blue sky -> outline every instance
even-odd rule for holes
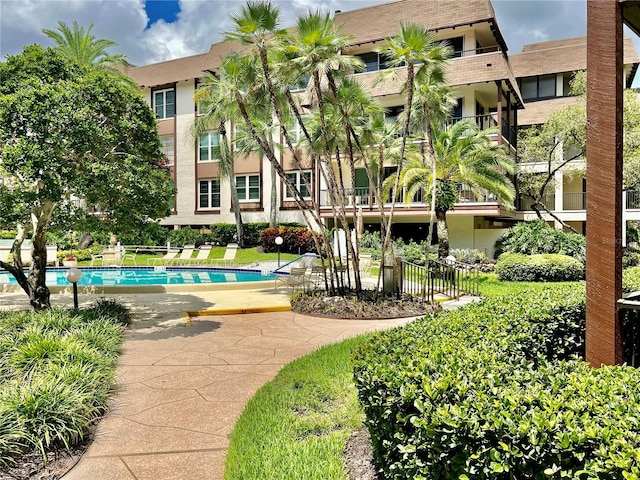
[[[145,10],[149,19],[148,26],[154,24],[157,20],[162,19],[167,23],[171,23],[177,20],[177,16],[180,10],[179,0],[145,0]]]

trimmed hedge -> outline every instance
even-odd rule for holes
[[[277,252],[277,246],[274,239],[280,235],[283,239],[283,243],[281,247],[281,252],[286,252],[299,254],[303,254],[309,252],[315,252],[315,245],[312,232],[306,228],[301,227],[281,226],[277,228],[268,228],[263,230],[260,234],[260,246],[267,252]]]
[[[405,327],[375,334],[354,353],[354,373],[360,400],[364,407],[376,457],[388,478],[395,479],[627,479],[640,477],[640,370],[628,367],[604,367],[596,370],[575,356],[583,351],[585,303],[584,293],[569,286],[549,291],[526,292],[522,295],[493,298],[455,310],[428,316]]]
[[[506,281],[538,281],[547,282],[570,281],[581,280],[585,278],[585,267],[581,262],[567,255],[553,254],[526,255],[511,253],[504,253],[499,257],[494,270],[497,275],[499,280]]]

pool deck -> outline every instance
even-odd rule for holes
[[[324,345],[366,332],[389,328],[407,323],[410,319],[354,321],[313,317],[280,310],[289,309],[289,296],[283,287],[274,294],[272,281],[266,287],[248,290],[218,290],[138,294],[134,293],[117,294],[116,298],[131,308],[135,315],[133,323],[127,333],[117,372],[119,390],[112,400],[110,413],[100,422],[94,441],[76,466],[64,476],[64,480],[223,480],[225,456],[229,443],[228,436],[246,403],[262,385],[273,379],[284,365]],[[29,308],[27,295],[20,293],[0,293],[0,308]],[[52,305],[71,305],[71,294],[52,294]],[[103,295],[80,294],[80,304],[87,305]],[[262,313],[240,314],[236,311],[251,308]],[[200,316],[188,316],[185,312],[200,312]],[[454,307],[468,300],[444,305]]]

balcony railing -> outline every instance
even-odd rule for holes
[[[455,50],[452,55],[452,58],[458,58],[476,55],[487,53],[501,52],[502,50],[499,45],[491,45],[493,46],[482,47],[478,47],[474,49],[464,50]]]
[[[563,195],[563,210],[567,211],[584,210],[586,209],[586,192],[564,192]]]
[[[520,197],[517,202],[517,210],[524,211],[529,211],[533,210],[532,207],[534,200],[528,197]],[[547,208],[551,210],[555,210],[555,194],[547,194],[542,197],[542,202]]]
[[[447,127],[464,120],[473,120],[481,131],[487,129],[497,126],[497,121],[493,114],[489,114],[477,115],[473,116],[455,117],[449,118],[446,122]]]

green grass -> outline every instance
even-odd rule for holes
[[[77,443],[85,437],[92,423],[106,412],[108,399],[114,390],[115,369],[123,337],[122,325],[129,322],[129,311],[112,301],[100,301],[94,307],[81,311],[58,309],[42,312],[0,312],[0,467],[19,460],[20,451],[37,450],[43,455],[51,447],[68,447]]]
[[[278,256],[277,253],[260,253],[254,248],[247,248],[245,249],[239,249],[236,254],[236,259],[234,264],[241,265],[251,264],[257,262],[277,260]],[[164,256],[161,254],[136,254],[135,259],[136,266],[147,266],[150,259],[155,259],[160,260]],[[225,253],[226,247],[213,247],[208,258],[211,260],[222,259]],[[281,258],[282,264],[294,259],[299,256],[297,254],[281,253]],[[78,266],[89,266],[92,262],[89,260],[78,261]],[[131,258],[127,258],[124,263],[125,266],[134,266],[134,262]],[[101,266],[100,260],[94,261],[94,266]],[[197,254],[194,252],[191,258],[195,258]]]
[[[348,479],[343,465],[342,454],[347,439],[351,432],[361,426],[363,417],[352,378],[351,351],[365,337],[359,337],[325,347],[285,366],[275,379],[261,388],[247,406],[238,421],[230,437],[231,442],[227,457],[227,467],[225,479],[258,479],[265,480],[300,479],[311,480]]]
[[[525,290],[542,290],[550,288],[555,288],[564,285],[574,285],[578,287],[584,288],[584,282],[507,282],[498,280],[496,275],[491,272],[486,274],[479,274],[479,291],[481,296],[486,297],[491,297],[516,294]]]
[[[225,480],[234,480],[259,478],[264,480],[299,479],[312,480],[339,479],[344,480],[348,478],[343,466],[343,451],[349,434],[362,426],[363,412],[358,402],[352,376],[351,351],[367,337],[361,336],[319,350],[287,365],[274,380],[261,388],[248,404],[237,423],[230,437],[230,446],[227,456]],[[500,282],[494,274],[481,274],[479,278],[481,295],[487,297],[516,294],[525,290],[542,290],[568,284],[582,289],[584,282],[551,283],[517,282]]]

